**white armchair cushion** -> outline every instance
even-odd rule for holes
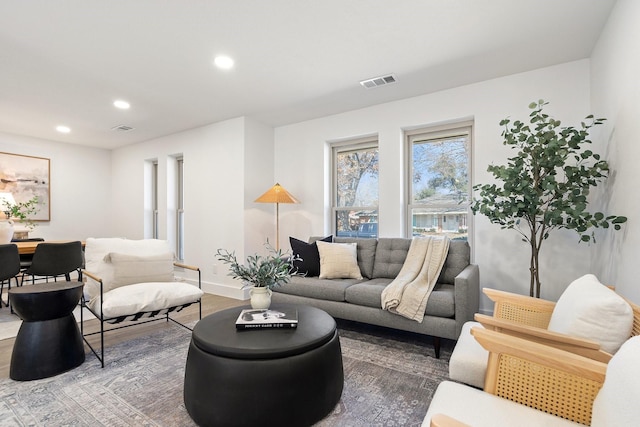
[[[622,344],[629,338],[633,324],[633,312],[631,306],[620,296],[605,286],[592,274],[588,274],[577,279],[568,286],[559,299],[553,311],[548,328],[551,331],[588,339],[598,342],[603,350],[610,353],[615,353]]]
[[[102,279],[105,289],[111,288],[114,277],[114,272],[113,265],[104,261],[105,256],[112,252],[124,254],[149,256],[167,253],[172,251],[168,240],[147,239],[139,240],[132,240],[121,238],[87,238],[85,244],[85,269],[89,272],[94,274]],[[89,299],[93,298],[99,294],[100,290],[98,283],[88,277],[85,286],[85,293]]]
[[[625,342],[608,364],[604,384],[594,402],[591,427],[626,426],[632,426],[639,425],[640,421],[640,380],[640,336],[631,338]]]
[[[320,279],[340,279],[344,278],[363,279],[357,261],[357,243],[329,243],[321,241],[316,241],[320,259]]]
[[[203,295],[203,291],[197,287],[183,282],[153,282],[134,284],[117,288],[105,293],[102,309],[104,318],[110,318],[129,315],[143,312],[156,311],[197,301]],[[100,295],[90,301],[89,305],[96,313],[100,314]]]
[[[489,352],[483,348],[471,333],[471,328],[474,327],[484,328],[479,322],[469,321],[464,323],[459,337],[450,358],[449,365],[449,375],[450,379],[474,386],[482,389],[484,385],[488,359]]]
[[[113,280],[109,286],[104,289],[106,291],[127,285],[149,282],[169,282],[174,280],[173,254],[168,252],[163,254],[143,256],[124,254],[112,252],[105,256],[105,262],[113,264]]]
[[[471,426],[478,427],[515,426],[522,427],[553,427],[584,426],[580,424],[536,410],[532,408],[513,402],[465,385],[444,380],[438,387],[434,395],[422,425],[422,427],[429,427],[432,415],[439,413],[445,414]]]

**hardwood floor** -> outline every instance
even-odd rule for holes
[[[169,328],[181,327],[170,322],[162,321],[157,321],[105,333],[105,348],[121,342],[146,335],[153,331]],[[210,294],[204,294],[202,301],[202,315],[203,317],[214,312],[228,308],[233,307],[248,305],[249,301],[238,300]],[[10,339],[0,340],[0,378],[8,378],[11,356],[15,338]],[[197,306],[191,306],[172,316],[173,317],[183,323],[197,320],[198,316],[198,311]],[[85,332],[99,331],[99,322],[94,319],[85,322]],[[89,341],[94,348],[99,348],[99,334],[89,337]],[[95,357],[85,345],[88,353],[86,358]],[[106,357],[108,358],[108,349]]]

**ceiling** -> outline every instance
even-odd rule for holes
[[[151,0],[0,0],[0,132],[110,149],[245,115],[274,127],[588,57],[616,0]],[[368,90],[358,81],[393,73],[398,82]],[[211,63],[217,54],[227,54],[235,60],[234,68],[223,72]],[[114,108],[113,100],[126,99],[132,106],[127,111]],[[61,124],[71,127],[71,133],[59,134],[54,128]],[[128,132],[111,130],[120,124],[134,128]]]

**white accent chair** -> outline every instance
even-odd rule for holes
[[[561,427],[589,425],[595,427],[632,427],[640,424],[640,363],[640,335],[627,340],[607,364],[539,343],[477,327],[471,330],[473,335],[490,354],[485,391],[447,380],[438,386],[422,425],[424,427],[461,427],[466,426],[485,427],[516,426],[523,427],[556,426]]]
[[[118,238],[87,238],[85,248],[85,268],[83,272],[85,279],[84,294],[81,300],[81,305],[92,313],[100,322],[100,331],[85,334],[83,309],[81,313],[81,330],[84,340],[104,367],[104,333],[109,331],[152,321],[165,319],[190,329],[183,324],[170,317],[170,313],[177,312],[193,304],[199,304],[199,319],[202,315],[201,300],[203,293],[201,286],[201,276],[199,268],[174,262],[174,256],[168,241],[155,239],[133,240]],[[183,270],[183,275],[191,274],[196,276],[191,281],[197,285],[189,284],[184,276],[181,281],[177,281],[174,272],[176,267]],[[100,333],[100,353],[87,341],[86,337]],[[105,329],[105,324],[119,324],[119,326]]]
[[[475,314],[476,321],[465,323],[450,359],[449,372],[451,379],[482,389],[484,385],[488,353],[473,337],[470,332],[473,327],[484,327],[549,345],[606,363],[625,340],[640,333],[640,307],[627,301],[605,285],[601,284],[593,274],[587,274],[577,279],[569,285],[556,303],[544,300],[486,288],[482,291],[495,303],[493,316]]]

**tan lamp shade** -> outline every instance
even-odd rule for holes
[[[255,200],[255,202],[262,203],[299,203],[299,201],[294,197],[285,189],[278,183],[276,184]]]
[[[294,197],[285,189],[278,183],[276,184],[255,200],[255,202],[262,203],[276,203],[276,250],[279,250],[279,203],[285,203],[289,204],[294,203],[299,203],[299,201]]]

